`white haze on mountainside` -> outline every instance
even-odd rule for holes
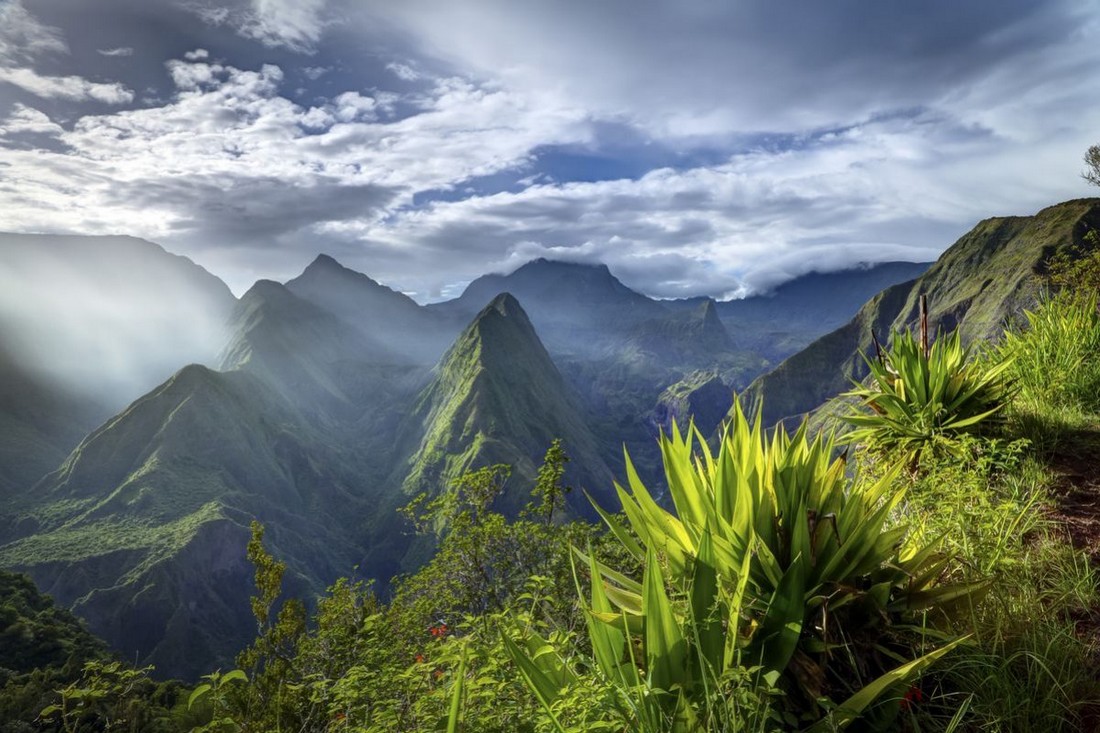
[[[234,298],[223,284],[197,267],[150,244],[129,238],[35,237],[2,234],[0,244],[0,345],[28,372],[91,398],[107,409],[116,410],[163,381],[187,363],[213,363],[224,342],[225,319]]]

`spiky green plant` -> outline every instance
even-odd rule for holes
[[[724,730],[737,728],[714,723],[729,716],[716,692],[731,675],[754,668],[754,689],[763,692],[778,684],[810,707],[820,703],[829,711],[828,726],[844,726],[883,694],[919,672],[946,651],[950,645],[891,670],[864,668],[829,669],[859,656],[859,639],[873,636],[880,649],[887,641],[882,624],[915,611],[943,608],[972,594],[980,585],[942,586],[936,584],[949,560],[937,554],[936,544],[907,537],[906,527],[890,526],[891,511],[905,495],[889,474],[876,482],[858,483],[846,477],[844,459],[835,457],[832,436],[810,439],[804,425],[791,437],[779,427],[768,436],[757,421],[752,425],[738,406],[723,436],[717,457],[694,427],[684,436],[676,429],[659,440],[673,512],[661,507],[626,458],[627,488],[616,485],[627,522],[596,508],[627,551],[646,564],[641,584],[579,552],[593,574],[592,593],[586,612],[594,656],[603,675],[624,690],[641,723],[637,730]],[[540,697],[552,694],[555,687],[534,663],[520,667]],[[839,705],[827,702],[827,689],[851,695]]]
[[[870,371],[868,383],[857,385],[844,396],[860,399],[863,408],[842,418],[856,428],[845,437],[848,442],[863,444],[872,451],[897,456],[912,467],[923,450],[941,446],[950,450],[952,436],[984,431],[998,423],[1013,389],[1005,374],[1011,362],[1002,360],[987,364],[980,362],[963,346],[959,332],[937,339],[929,346],[923,344],[909,331],[895,331],[889,350],[872,359],[862,355]]]

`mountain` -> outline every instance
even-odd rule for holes
[[[407,296],[382,285],[365,275],[343,266],[330,256],[320,255],[297,277],[287,282],[286,287],[293,294],[331,312],[363,333],[369,341],[386,344],[393,353],[415,363],[431,365],[437,361],[459,331],[449,321],[421,306]]]
[[[716,302],[712,299],[703,299],[698,306],[690,310],[667,312],[658,317],[643,321],[625,329],[624,337],[618,345],[619,349],[634,349],[648,357],[657,364],[668,366],[692,365],[713,363],[738,350],[718,314]]]
[[[59,464],[86,433],[108,414],[105,408],[90,398],[54,383],[24,367],[0,345],[0,501],[26,490]]]
[[[212,275],[147,243],[122,238],[103,247],[105,263],[57,277],[92,311],[117,288],[121,310],[132,316],[149,307],[150,316],[114,341],[109,319],[88,320],[137,376],[129,390],[160,368],[167,355],[201,354],[200,362],[175,370],[120,408],[98,408],[41,368],[15,337],[0,344],[0,493],[0,567],[20,570],[81,617],[125,659],[158,666],[158,674],[190,678],[226,663],[256,631],[248,609],[252,572],[245,559],[248,522],[260,518],[274,552],[288,563],[287,591],[306,598],[358,565],[384,594],[388,579],[424,560],[431,544],[414,538],[395,510],[420,491],[439,493],[463,470],[502,461],[515,469],[497,508],[512,514],[524,505],[541,458],[552,440],[561,438],[570,457],[566,482],[607,500],[614,475],[623,476],[621,447],[627,446],[642,477],[658,486],[662,472],[654,440],[657,430],[692,414],[703,429],[717,423],[738,389],[766,367],[766,360],[744,349],[752,334],[732,329],[721,304],[709,299],[675,303],[656,302],[625,287],[606,267],[535,261],[506,276],[479,278],[455,301],[426,308],[323,255],[287,284],[260,280],[237,302]],[[588,499],[579,490],[568,496],[572,515],[589,515]],[[91,366],[104,363],[77,338],[72,349]],[[26,334],[6,304],[3,334]],[[178,352],[160,350],[176,329],[182,336]],[[55,326],[59,354],[65,328]],[[43,264],[31,280],[48,278]]]
[[[307,596],[353,567],[358,558],[354,521],[372,499],[371,472],[354,454],[333,445],[275,392],[244,371],[223,374],[192,364],[87,436],[64,462],[8,511],[8,521],[0,527],[0,566],[27,572],[41,588],[88,621],[90,628],[126,658],[157,666],[160,674],[191,677],[215,663],[225,665],[254,632],[248,604],[251,571],[244,554],[249,519],[258,517],[270,527],[272,541],[289,565],[288,583]]]
[[[315,413],[350,411],[355,410],[354,395],[362,389],[363,365],[393,364],[401,361],[385,346],[375,341],[331,313],[295,295],[285,285],[262,279],[243,295],[229,319],[230,338],[219,359],[220,370],[244,370],[256,376],[305,411]]]
[[[571,458],[568,479],[599,497],[611,488],[611,474],[601,457],[601,445],[586,425],[576,398],[552,361],[525,312],[514,297],[506,293],[495,297],[472,321],[443,358],[430,385],[423,392],[412,411],[411,423],[421,436],[409,462],[404,484],[409,493],[443,486],[450,479],[471,468],[497,463],[513,465],[513,485],[531,486],[543,454],[554,438],[561,438]],[[514,513],[530,498],[523,491],[504,496],[501,508]],[[576,492],[569,498],[576,513],[591,514],[582,493]]]
[[[769,423],[808,412],[867,374],[860,353],[870,351],[872,330],[884,343],[892,330],[914,325],[917,319],[919,295],[927,295],[931,331],[959,328],[965,341],[997,339],[1008,321],[1019,318],[1023,310],[1035,303],[1040,287],[1038,276],[1052,254],[1082,243],[1085,234],[1100,227],[1100,199],[1079,199],[1049,207],[1032,216],[998,217],[984,220],[956,242],[918,279],[889,287],[868,301],[846,325],[824,336],[752,383],[745,398],[764,401],[764,417]]]
[[[797,352],[819,337],[847,323],[867,300],[889,286],[915,279],[928,269],[933,263],[883,262],[827,273],[813,272],[800,276],[778,286],[771,292],[740,299],[717,302],[715,306],[723,323],[736,340],[739,349],[757,354],[775,363]],[[707,299],[694,298],[665,302],[671,308],[696,308]]]
[[[80,439],[101,421],[190,361],[212,361],[224,338],[224,321],[235,300],[225,283],[185,258],[170,254],[157,245],[130,237],[95,237],[0,234],[0,498],[27,490],[46,473],[56,468]]]
[[[226,337],[222,327],[236,300],[223,282],[187,258],[168,253],[158,245],[131,237],[102,237],[0,234],[0,345],[36,375],[77,394],[93,398],[114,412],[168,377],[182,365],[191,362],[211,364]]]
[[[704,436],[712,434],[733,405],[733,391],[714,372],[700,371],[691,374],[675,384],[671,385],[660,395],[651,416],[654,432],[663,431],[670,434],[674,422],[682,432],[693,422]]]
[[[625,328],[643,321],[662,317],[669,311],[660,303],[632,290],[620,282],[605,265],[590,265],[549,260],[540,258],[527,263],[508,275],[491,274],[473,280],[458,299],[428,307],[436,312],[469,318],[495,297],[508,292],[520,302],[551,353],[591,355],[605,348],[608,340],[618,341]]]

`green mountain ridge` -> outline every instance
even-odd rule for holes
[[[561,437],[572,460],[565,481],[605,500],[622,468],[621,446],[627,444],[646,480],[660,480],[652,444],[660,405],[677,420],[689,409],[708,422],[713,400],[729,400],[729,388],[765,366],[763,361],[739,351],[713,299],[677,310],[624,287],[606,268],[536,261],[519,276],[558,349],[544,346],[543,327],[526,313],[527,301],[499,293],[457,327],[476,290],[459,306],[424,307],[327,257],[321,257],[287,285],[261,280],[231,307],[217,372],[198,364],[187,366],[86,435],[73,449],[61,443],[24,474],[55,469],[0,510],[0,566],[26,571],[43,589],[82,617],[125,658],[156,665],[159,674],[186,677],[226,664],[255,631],[248,613],[251,582],[243,553],[249,520],[263,520],[275,552],[288,562],[288,590],[306,598],[358,565],[384,594],[389,577],[415,568],[433,548],[412,536],[395,511],[418,491],[438,492],[465,469],[498,462],[512,464],[515,474],[497,508],[513,515],[529,498],[525,492],[550,441]],[[446,332],[460,333],[433,369],[426,368],[432,343]],[[570,494],[570,514],[592,516],[582,491]],[[428,335],[415,349],[401,343],[405,331],[422,327]]]
[[[88,621],[90,628],[127,657],[158,665],[164,674],[190,676],[204,669],[212,658],[225,664],[252,632],[248,618],[249,569],[242,553],[250,519],[258,516],[273,527],[273,537],[291,566],[291,583],[301,591],[318,590],[354,564],[358,556],[348,519],[370,496],[360,483],[366,470],[346,454],[334,448],[303,418],[254,377],[240,372],[223,374],[192,364],[87,437],[59,469],[38,484],[0,537],[0,566],[26,571],[40,587]]]
[[[753,382],[743,397],[752,403],[763,399],[765,420],[769,423],[806,414],[868,373],[859,353],[872,350],[872,331],[885,343],[892,329],[911,327],[917,322],[920,294],[927,295],[930,331],[960,329],[965,342],[996,339],[1005,325],[1035,303],[1040,290],[1038,275],[1051,256],[1070,247],[1083,246],[1085,233],[1100,228],[1100,199],[1077,199],[1045,208],[1033,216],[996,217],[984,220],[956,242],[920,278],[887,288],[867,302],[846,325],[820,338]]]
[[[561,438],[573,459],[570,479],[600,495],[611,485],[611,474],[600,455],[599,443],[586,425],[577,401],[543,345],[519,302],[508,293],[495,297],[468,326],[441,361],[432,382],[419,397],[411,418],[414,425],[426,425],[403,484],[409,493],[442,486],[448,477],[452,478],[469,469],[500,462],[511,464],[518,480],[529,485],[537,470],[538,460],[554,438]],[[514,512],[525,503],[528,497],[510,494],[505,497],[505,508]],[[589,513],[578,493],[573,502],[575,510]]]
[[[320,255],[297,277],[286,282],[286,288],[297,296],[329,311],[364,334],[368,341],[384,345],[402,360],[428,365],[435,364],[460,329],[438,313],[424,308],[407,296],[377,282],[366,275],[345,267],[330,256]]]

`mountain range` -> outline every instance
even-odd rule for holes
[[[354,573],[377,579],[383,592],[390,577],[421,564],[433,548],[400,520],[395,510],[420,492],[437,493],[464,470],[502,461],[514,469],[499,506],[512,514],[524,506],[543,451],[558,437],[572,458],[566,480],[611,506],[613,476],[622,476],[624,444],[646,480],[659,483],[659,460],[652,442],[658,431],[693,417],[706,432],[716,429],[734,394],[802,344],[814,341],[884,286],[921,273],[928,265],[897,263],[800,278],[765,296],[730,302],[653,300],[626,287],[604,266],[535,260],[508,274],[479,277],[454,301],[424,306],[323,254],[289,282],[259,281],[237,300],[215,276],[149,242],[127,238],[70,238],[0,235],[0,260],[22,276],[19,309],[6,300],[0,328],[0,487],[0,567],[23,571],[126,658],[156,665],[161,675],[189,678],[229,661],[255,631],[249,614],[250,572],[243,553],[250,519],[263,521],[272,550],[288,564],[288,591],[309,598],[337,577]],[[568,508],[573,516],[592,515],[582,491],[574,491]],[[53,370],[44,364],[59,353],[81,369]],[[45,348],[28,348],[29,333],[41,334]],[[69,318],[84,318],[78,338]],[[81,311],[84,297],[99,303]]]

